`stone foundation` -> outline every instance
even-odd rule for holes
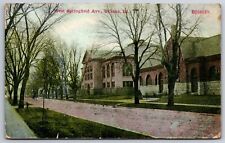
[[[221,95],[221,85],[220,81],[210,81],[212,82],[207,82],[207,93],[205,94],[216,95]]]
[[[221,84],[220,86],[220,81],[209,81],[207,82],[198,82],[198,91],[194,94],[203,95],[219,95],[221,94],[220,90]],[[179,95],[187,93],[192,93],[191,90],[191,83],[182,83],[178,82],[175,84],[175,88],[174,93],[175,95]],[[140,90],[143,96],[144,95],[155,95],[159,94],[159,85],[150,85],[146,86],[140,86]],[[163,94],[167,94],[168,92],[168,84],[163,84]]]

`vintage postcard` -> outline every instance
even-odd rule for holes
[[[4,8],[5,12],[5,135],[6,139],[220,139],[221,135],[221,9],[220,4],[190,4],[170,3],[166,4],[132,3],[35,3],[7,3]]]

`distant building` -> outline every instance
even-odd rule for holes
[[[133,70],[134,63],[133,62],[133,58],[128,58],[128,64],[125,64],[122,56],[117,52],[113,52],[98,50],[100,51],[94,50],[87,50],[85,54],[82,62],[83,64],[83,70],[82,68],[83,77],[82,86],[92,93],[101,92],[102,90],[105,91],[110,91],[117,88],[118,89],[133,87],[133,84],[132,77],[130,76]]]
[[[185,40],[181,48],[180,68],[179,77],[177,80],[175,87],[175,94],[179,94],[190,93],[202,95],[205,94],[220,95],[220,82],[221,64],[220,41],[221,35],[218,35],[210,37],[190,37]],[[125,64],[122,56],[119,52],[115,52],[91,50],[87,50],[83,59],[83,70],[82,68],[83,77],[82,86],[92,93],[104,91],[115,91],[115,89],[122,89],[125,87],[133,87],[133,82],[131,76],[130,76],[134,66],[133,58],[131,57],[128,58],[128,63],[130,64]],[[141,70],[140,77],[140,86],[139,88],[143,95],[151,95],[155,94],[155,95],[168,92],[167,83],[167,72],[165,68],[161,65],[160,60],[155,60],[151,59],[145,63]],[[156,57],[160,58],[160,52]],[[170,49],[170,46],[166,47]]]

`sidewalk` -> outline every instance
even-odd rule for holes
[[[4,105],[5,111],[5,122],[6,138],[9,139],[32,139],[36,138],[35,134],[33,132],[27,125],[22,118],[9,103],[7,99],[5,99],[5,107]]]

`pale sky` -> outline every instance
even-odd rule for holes
[[[92,10],[103,10],[105,5],[100,3],[96,4],[92,4],[88,3],[90,4],[64,4],[62,10],[66,10],[64,12],[65,14],[67,9],[74,10],[89,10],[89,13],[67,13],[65,19],[61,22],[55,25],[52,30],[52,34],[56,37],[58,37],[64,41],[69,45],[73,42],[78,43],[79,47],[83,49],[86,49],[91,47],[92,45],[104,42],[104,39],[99,39],[98,35],[99,27],[100,22],[98,21],[103,18],[102,17],[103,14],[99,13],[91,13]],[[190,20],[194,19],[199,16],[201,17],[201,21],[197,35],[198,36],[207,37],[219,34],[221,33],[221,12],[220,5],[216,4],[205,4],[203,5],[197,4],[193,5],[189,5],[189,7],[185,13],[186,14],[186,18]],[[205,14],[193,14],[192,11],[195,10],[204,10],[208,12]],[[114,4],[114,8],[117,10],[122,10],[121,4]],[[169,13],[171,12],[167,12],[167,14],[170,14],[172,20],[172,14]],[[59,13],[56,14],[62,14],[63,12]]]

